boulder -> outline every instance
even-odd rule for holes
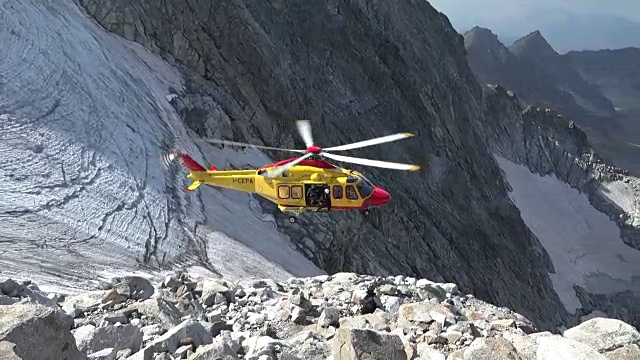
[[[75,340],[69,329],[68,322],[63,313],[53,308],[35,303],[17,303],[0,307],[0,359],[64,359],[68,360],[87,359],[85,355],[78,350]]]
[[[339,328],[336,332],[333,342],[332,352],[333,360],[352,360],[356,359],[379,360],[407,360],[407,355],[405,351],[405,347],[399,335],[367,329],[347,328]]]

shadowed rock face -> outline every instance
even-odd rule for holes
[[[360,169],[377,184],[389,190],[395,201],[364,219],[357,214],[308,215],[299,224],[285,225],[284,216],[276,212],[282,227],[313,261],[331,273],[339,270],[381,274],[400,273],[458,283],[461,289],[471,289],[480,298],[506,305],[536,320],[543,329],[566,321],[566,314],[550,285],[548,260],[508,199],[502,177],[478,129],[483,128],[480,104],[482,93],[467,65],[462,39],[445,18],[426,2],[392,3],[384,1],[229,1],[219,2],[76,0],[106,28],[153,49],[179,64],[191,77],[183,94],[174,101],[177,108],[201,134],[223,134],[236,140],[287,146],[302,147],[293,127],[293,119],[311,118],[316,143],[323,147],[401,131],[414,131],[419,138],[350,153],[357,156],[404,162],[419,162],[424,169],[414,174],[368,168]]]
[[[640,48],[625,48],[623,49],[588,51],[571,51],[562,56],[573,62],[572,63],[586,80],[598,85],[604,95],[608,97],[615,106],[620,108],[623,112],[633,110],[635,114],[640,113]]]

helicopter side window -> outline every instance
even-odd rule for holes
[[[346,180],[347,183],[357,183],[359,179],[358,177],[350,176],[348,176]]]
[[[368,197],[373,193],[374,189],[373,185],[369,182],[367,180],[361,179],[356,183],[356,187],[357,187],[361,197],[363,198],[367,198]]]
[[[278,188],[278,197],[282,199],[289,199],[290,197],[290,187],[287,185],[279,185]]]
[[[355,188],[353,185],[347,185],[346,188],[346,195],[347,199],[353,200],[357,200],[358,198]]]
[[[292,185],[290,189],[290,195],[292,199],[302,199],[303,195],[303,190],[302,186],[298,185]]]
[[[343,197],[343,187],[340,185],[335,185],[332,187],[333,197],[335,199],[342,199]]]

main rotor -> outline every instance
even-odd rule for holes
[[[213,143],[240,146],[262,149],[302,153],[303,155],[288,163],[269,170],[267,177],[279,176],[288,170],[288,169],[313,156],[317,156],[343,162],[390,169],[413,171],[417,170],[421,167],[416,165],[396,163],[339,155],[331,153],[330,151],[343,151],[366,147],[399,140],[415,136],[414,134],[405,132],[385,136],[343,145],[326,148],[322,148],[314,144],[312,133],[311,125],[309,120],[297,120],[296,125],[298,132],[307,148],[303,150],[273,147],[264,146],[225,140],[215,139],[207,139],[206,141]]]

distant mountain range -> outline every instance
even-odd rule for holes
[[[578,14],[570,11],[559,9],[537,9],[529,11],[517,16],[505,17],[497,21],[486,24],[482,22],[482,26],[491,28],[503,43],[508,46],[520,37],[537,29],[543,33],[549,44],[558,52],[563,54],[573,50],[586,50],[617,49],[629,47],[640,47],[640,22],[618,16],[602,14]],[[458,29],[470,29],[472,25],[459,24]]]
[[[639,173],[640,139],[640,48],[588,51],[574,51],[561,55],[549,44],[541,32],[536,30],[516,40],[507,48],[495,33],[486,28],[475,27],[464,34],[468,63],[480,84],[500,85],[511,92],[524,104],[553,109],[572,118],[588,134],[590,141],[600,154],[608,158],[618,165]]]
[[[587,82],[575,67],[570,58],[558,54],[545,39],[540,31],[535,31],[515,41],[510,47],[506,47],[490,29],[475,27],[464,34],[469,66],[481,83],[499,84],[512,91],[524,102],[531,104],[536,103],[555,108],[573,117],[583,119],[590,117],[607,118],[612,117],[616,114],[613,103],[601,93],[596,85]]]
[[[640,48],[630,48],[621,49],[592,51],[572,51],[563,56],[569,58],[575,67],[586,81],[597,85],[602,93],[611,101],[618,110],[626,112],[632,111],[640,112]]]

